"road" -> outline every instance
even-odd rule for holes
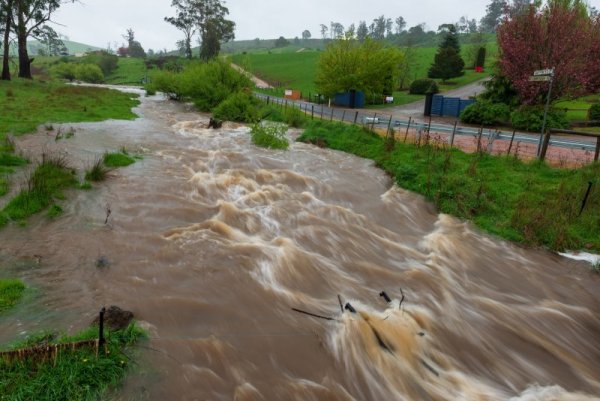
[[[418,132],[425,131],[450,135],[454,132],[454,136],[462,136],[479,137],[479,129],[472,127],[456,127],[452,124],[441,122],[425,120],[422,109],[414,117],[405,110],[399,110],[395,107],[383,110],[373,110],[363,109],[357,110],[320,105],[300,100],[291,100],[255,93],[257,97],[273,104],[277,104],[283,107],[292,107],[299,108],[310,116],[327,120],[334,120],[367,125],[385,130],[388,126],[398,131],[412,129]],[[575,138],[571,139],[555,136],[550,140],[550,146],[594,152],[596,147],[596,141],[590,138]],[[511,140],[514,131],[504,131],[493,129],[483,129],[481,136],[490,140]],[[514,141],[526,144],[537,144],[541,135],[522,132],[515,132]],[[463,88],[447,93],[467,93],[478,88],[474,83],[468,88]],[[475,84],[481,85],[481,81]]]

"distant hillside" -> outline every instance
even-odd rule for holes
[[[73,55],[79,53],[84,53],[89,51],[102,50],[102,48],[95,46],[90,45],[72,41],[64,40],[63,42],[67,48],[69,55]],[[31,56],[34,56],[38,54],[38,49],[45,47],[38,40],[33,40],[28,42],[28,51]],[[17,50],[16,46],[11,46],[11,54],[15,57],[17,54]]]

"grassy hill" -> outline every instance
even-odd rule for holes
[[[64,40],[63,42],[65,45],[70,55],[73,55],[79,53],[84,53],[89,51],[102,50],[102,48],[82,43],[71,41]],[[30,55],[37,55],[38,49],[46,47],[37,40],[27,41],[28,45],[28,51]],[[11,48],[11,53],[16,56],[16,47]]]
[[[286,89],[294,89],[301,90],[304,97],[318,92],[314,83],[320,54],[320,50],[305,50],[301,51],[295,46],[268,51],[254,51],[230,56],[231,60],[277,88],[275,94],[281,94]],[[411,67],[409,77],[412,80],[426,77],[429,68],[437,51],[437,47],[416,47],[406,50],[409,58]],[[472,70],[466,70],[464,76],[452,80],[444,85],[440,84],[442,91],[448,90],[474,82],[489,75],[490,68],[496,60],[498,49],[496,43],[487,43],[488,53],[486,63],[488,73],[476,73]],[[394,94],[396,104],[402,104],[418,100],[420,96],[409,95],[405,92],[398,92]],[[470,45],[462,45],[463,57],[467,63],[470,58]]]

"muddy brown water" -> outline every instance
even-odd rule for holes
[[[1,275],[21,277],[33,289],[19,308],[0,319],[0,342],[4,343],[42,329],[74,331],[88,326],[101,306],[116,305],[134,312],[152,337],[136,351],[137,367],[115,397],[125,400],[509,400],[600,400],[600,281],[584,265],[544,251],[527,250],[478,232],[469,224],[439,213],[419,196],[393,186],[391,180],[371,162],[346,154],[295,142],[287,152],[261,149],[251,145],[247,128],[203,129],[208,117],[155,97],[143,99],[138,120],[66,125],[76,128],[75,138],[58,141],[44,132],[19,138],[19,146],[34,156],[44,151],[66,153],[74,166],[81,169],[103,152],[124,147],[145,157],[134,165],[113,172],[111,178],[90,191],[68,191],[64,215],[51,222],[44,216],[33,217],[27,227],[10,226],[0,232]],[[295,313],[291,306],[334,318],[331,322]],[[341,313],[337,294],[358,311]],[[99,269],[95,261],[104,255],[111,266]],[[378,294],[385,289],[394,300],[388,305]],[[106,205],[113,210],[108,225],[104,225]],[[400,306],[401,288],[406,298]]]

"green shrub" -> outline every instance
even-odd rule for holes
[[[288,141],[285,135],[287,131],[287,126],[279,123],[265,122],[259,123],[253,125],[251,133],[252,142],[258,146],[274,149],[288,149],[289,145]]]
[[[91,83],[100,83],[104,81],[104,75],[100,67],[94,64],[81,64],[76,66],[76,78],[81,81]]]
[[[431,93],[435,94],[439,92],[439,88],[436,82],[432,79],[417,79],[411,83],[409,91],[410,94],[418,94],[423,95]]]
[[[247,123],[257,122],[259,119],[259,102],[253,96],[243,92],[239,92],[231,95],[224,101],[219,104],[213,111],[214,117],[219,120],[224,121],[249,122]]]
[[[544,106],[524,106],[519,109],[512,112],[511,117],[511,121],[514,128],[534,132],[540,132],[542,128],[544,115]],[[570,127],[569,121],[568,121],[564,112],[557,110],[549,110],[547,120],[546,128],[550,128],[565,129]]]
[[[72,81],[76,78],[77,72],[77,65],[73,63],[61,63],[52,67],[51,72],[56,77],[67,80]]]
[[[594,103],[590,108],[588,112],[588,116],[589,120],[596,121],[600,121],[600,102],[598,103]]]
[[[118,65],[118,56],[108,53],[104,51],[99,51],[87,55],[83,57],[80,61],[85,64],[94,64],[98,66],[102,71],[105,76],[110,75],[113,71],[117,69]]]
[[[209,112],[233,94],[253,87],[252,82],[244,75],[235,70],[226,62],[219,60],[214,60],[207,63],[197,63],[191,64],[182,72],[178,73],[167,71],[157,71],[152,74],[152,82],[146,89],[163,92],[173,99],[182,100],[191,100],[199,110]]]
[[[462,122],[471,124],[484,125],[493,125],[509,121],[510,117],[510,107],[502,103],[496,103],[496,104],[486,101],[480,100],[464,109],[460,116]]]

